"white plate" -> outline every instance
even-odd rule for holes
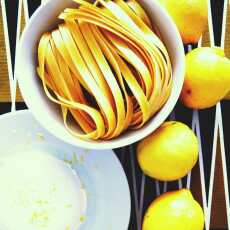
[[[72,166],[79,176],[87,192],[87,209],[86,220],[79,230],[127,230],[129,222],[131,205],[130,204],[130,193],[126,177],[121,164],[112,150],[102,151],[80,149],[60,141],[49,133],[39,125],[28,110],[7,114],[0,116],[0,129],[1,133],[0,144],[2,153],[18,149],[32,147],[42,149],[51,154],[53,154],[60,159],[72,160]],[[73,160],[73,154],[77,155],[78,161]]]

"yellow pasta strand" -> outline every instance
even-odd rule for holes
[[[144,10],[136,0],[98,0],[92,3],[82,0],[73,0],[80,5],[74,9],[65,9],[60,18],[64,20],[56,29],[43,35],[38,45],[38,66],[37,71],[40,78],[46,95],[54,103],[60,106],[64,124],[67,130],[75,137],[85,139],[111,139],[120,135],[129,128],[140,129],[164,104],[170,95],[172,86],[172,70],[170,58],[164,44],[154,31],[157,31]],[[76,129],[70,121],[70,115],[74,119],[80,130]]]

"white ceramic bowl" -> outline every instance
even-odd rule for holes
[[[173,66],[173,85],[172,92],[167,102],[162,108],[145,126],[138,130],[126,132],[120,136],[112,140],[106,141],[102,140],[94,141],[92,140],[86,141],[73,137],[64,127],[59,108],[48,100],[42,88],[41,83],[36,73],[37,59],[37,48],[39,39],[44,32],[52,29],[60,22],[57,18],[61,11],[67,7],[76,6],[76,3],[72,2],[72,0],[50,0],[49,2],[39,7],[38,9],[31,18],[24,31],[22,37],[17,55],[16,70],[16,75],[19,80],[19,85],[24,99],[27,105],[37,120],[51,133],[62,140],[79,147],[94,149],[109,149],[116,148],[128,145],[138,141],[150,134],[164,122],[173,109],[178,99],[183,85],[185,64],[184,59],[184,51],[182,42],[178,31],[175,25],[164,9],[155,1],[151,0],[138,0],[146,11],[153,22],[160,32],[163,40],[168,50]]]

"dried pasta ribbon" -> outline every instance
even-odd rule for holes
[[[170,95],[172,84],[172,71],[171,62],[167,51],[163,43],[155,32],[150,20],[143,8],[134,0],[107,0],[98,0],[93,4],[83,0],[73,0],[80,5],[75,9],[65,9],[60,16],[64,21],[58,28],[43,35],[40,41],[38,49],[38,74],[41,78],[44,91],[50,100],[60,106],[65,127],[74,137],[85,139],[111,139],[117,137],[129,128],[136,129],[141,128],[164,104]],[[80,130],[75,129],[70,121],[70,114],[80,128]]]
[[[153,29],[152,26],[151,22],[148,16],[144,10],[136,1],[137,0],[129,0],[126,2],[129,7],[134,11],[137,16],[141,18],[144,23],[150,28]]]
[[[61,95],[59,93],[54,81],[53,82],[52,76],[45,72],[45,66],[50,38],[50,34],[46,33],[42,37],[39,44],[38,51],[39,62],[38,73],[43,83],[43,87],[45,92],[49,99],[55,103],[60,105],[62,109],[63,113],[63,115],[64,123],[67,124],[66,120],[67,116],[66,112],[66,108],[72,109],[76,111],[81,110],[89,114],[94,122],[97,128],[91,131],[89,127],[88,128],[88,123],[85,123],[83,118],[79,115],[78,117],[77,115],[77,121],[81,127],[87,134],[82,134],[74,132],[74,136],[81,138],[88,138],[97,139],[102,135],[103,135],[105,131],[104,128],[104,123],[100,113],[96,110],[91,107],[87,106],[83,104],[79,103],[66,99]],[[47,86],[55,93],[56,97],[55,97],[50,93],[48,88],[47,87]]]

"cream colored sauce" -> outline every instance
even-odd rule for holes
[[[65,163],[50,155],[37,150],[23,152],[5,154],[0,157],[0,230],[73,230],[77,230],[85,214],[86,204],[86,197],[85,192],[82,188],[80,180],[76,173]]]

